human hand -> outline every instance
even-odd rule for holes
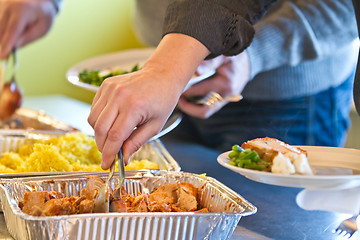
[[[129,156],[142,146],[145,142],[160,131],[173,110],[181,93],[181,89],[177,89],[171,85],[166,76],[144,67],[143,69],[130,74],[113,77],[107,79],[103,82],[96,95],[93,102],[91,112],[88,119],[95,132],[95,138],[98,148],[102,153],[102,168],[107,169],[111,164],[120,147],[122,146],[124,155],[124,159],[126,163]]]
[[[160,131],[173,110],[181,94],[197,67],[210,52],[201,42],[187,35],[175,33],[171,33],[164,36],[157,48],[150,58],[146,62],[141,70],[128,74],[107,78],[101,85],[94,98],[88,121],[94,129],[95,135],[95,140],[99,150],[102,152],[102,160],[101,167],[108,170],[120,148],[122,147],[125,163],[127,163],[129,157],[152,137]]]
[[[47,33],[51,26],[56,15],[57,11],[54,3],[50,0],[0,0],[0,59],[7,59],[13,48],[19,48],[41,37]]]
[[[205,119],[209,117],[221,109],[227,102],[223,102],[212,106],[201,106],[190,102],[186,100],[186,96],[203,96],[212,91],[219,93],[222,96],[233,94],[240,94],[247,83],[250,79],[250,62],[246,50],[240,54],[232,57],[220,56],[210,60],[205,61],[198,67],[197,72],[200,74],[208,72],[211,70],[216,69],[216,73],[212,76],[190,87],[187,91],[183,93],[178,103],[178,107],[184,112],[192,116]]]

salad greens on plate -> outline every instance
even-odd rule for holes
[[[91,70],[85,69],[79,73],[79,80],[82,82],[90,84],[97,86],[100,86],[102,83],[106,78],[129,73],[137,71],[141,69],[138,64],[135,64],[129,71],[121,69],[103,70]]]

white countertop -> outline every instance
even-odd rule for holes
[[[67,124],[78,129],[85,134],[93,136],[94,132],[92,128],[87,121],[90,111],[91,105],[72,98],[67,97],[63,95],[44,95],[40,96],[33,96],[24,98],[22,106],[28,108],[35,110],[43,111],[50,116]]]

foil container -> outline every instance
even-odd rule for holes
[[[174,239],[229,239],[241,218],[255,213],[257,209],[244,198],[215,179],[184,172],[160,171],[127,171],[124,186],[127,192],[136,195],[140,193],[151,192],[161,185],[178,182],[188,182],[201,189],[200,199],[201,206],[209,209],[209,213],[180,212],[160,213],[116,213],[98,214],[100,213],[44,217],[36,217],[24,214],[18,206],[18,202],[22,200],[25,192],[35,190],[49,190],[63,192],[66,196],[79,195],[82,188],[86,187],[86,177],[82,175],[53,176],[11,179],[4,179],[0,186],[0,197],[3,204],[4,216],[9,233],[16,239],[91,239],[95,240],[102,239],[145,239],[154,240],[163,239],[167,240]],[[111,183],[113,188],[118,180],[115,174]],[[96,174],[105,180],[108,173]]]
[[[77,129],[48,115],[41,111],[34,110],[27,108],[22,107],[17,110],[11,118],[4,120],[0,120],[0,129],[6,129],[4,130],[15,129],[23,129],[30,130],[32,129],[37,130],[58,131],[67,132],[76,131]]]
[[[33,130],[0,130],[0,154],[11,151],[17,152],[20,147],[27,144],[31,144],[35,142],[40,139],[47,139],[53,137],[59,137],[66,133],[55,131]],[[179,165],[169,153],[160,140],[161,139],[156,139],[146,143],[136,152],[132,156],[130,160],[134,159],[139,160],[146,159],[158,164],[160,170],[179,171],[181,169]],[[13,177],[39,176],[40,175],[62,175],[71,173],[75,174],[79,172],[25,172],[21,173],[0,173],[0,178]]]
[[[11,151],[14,152],[18,151],[18,149],[22,146],[27,144],[31,144],[41,139],[48,139],[52,137],[57,137],[61,136],[67,132],[59,131],[37,130],[12,129],[11,130],[5,129],[0,129],[0,154]]]
[[[12,151],[17,152],[19,148],[25,144],[30,144],[39,139],[44,139],[54,137],[59,137],[65,133],[61,133],[52,131],[26,130],[0,130],[0,157],[2,153]],[[137,160],[146,159],[158,164],[160,170],[176,171],[180,171],[181,169],[179,165],[170,154],[159,139],[155,139],[146,143],[136,152],[132,156],[130,160],[135,159]],[[21,172],[19,173],[0,173],[0,180],[6,178],[32,177],[35,176],[53,176],[57,175],[78,174],[91,174],[94,172]],[[0,213],[2,210],[2,203],[0,200]]]

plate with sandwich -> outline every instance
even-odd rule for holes
[[[251,140],[245,142],[240,146],[235,144],[231,151],[225,152],[218,156],[217,160],[221,165],[250,179],[262,183],[280,186],[313,189],[345,189],[360,186],[360,150],[356,149],[332,147],[308,146],[292,146],[274,138],[265,137]]]

